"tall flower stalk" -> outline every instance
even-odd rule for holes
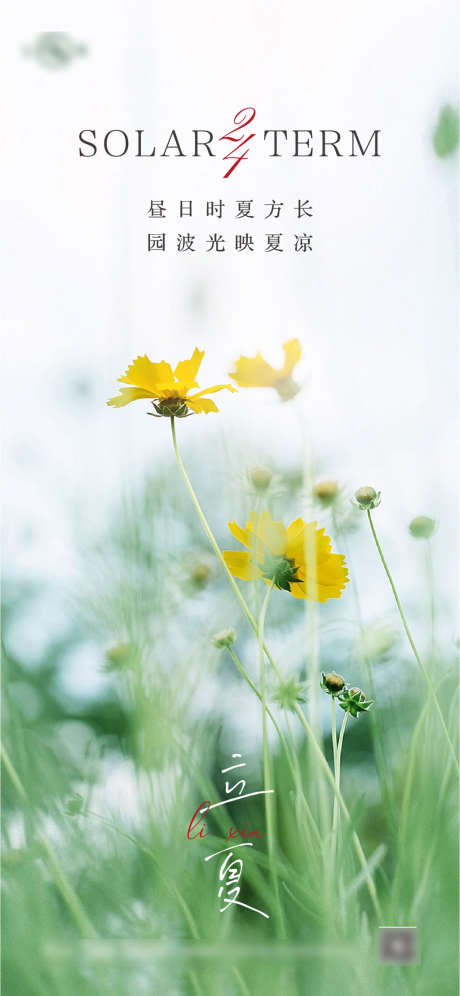
[[[188,476],[178,449],[174,417],[170,417],[174,452],[178,465],[180,471],[201,523],[214,551],[224,570],[229,580],[233,590],[243,611],[251,626],[257,635],[259,630],[258,623],[249,608],[225,561],[221,550],[213,534]],[[268,659],[278,677],[282,678],[277,666],[268,650],[264,640],[264,649]]]
[[[271,594],[274,586],[273,578],[268,587],[260,612],[258,626],[258,642],[262,714],[263,758],[264,797],[267,832],[267,846],[270,874],[272,880],[276,902],[275,907],[279,914],[279,924],[281,936],[285,939],[286,935],[281,910],[278,879],[274,857],[275,822],[274,817],[274,800],[272,794],[268,794],[272,788],[272,778],[267,731],[265,655],[264,646],[264,635],[265,619]]]
[[[196,378],[204,354],[196,349],[190,359],[179,363],[173,371],[168,363],[151,363],[147,356],[137,358],[120,380],[125,385],[117,396],[108,400],[110,405],[120,407],[140,399],[150,399],[156,416],[169,418],[174,451],[180,472],[207,537],[230,582],[241,608],[257,636],[262,664],[261,678],[265,685],[265,655],[281,683],[281,674],[264,641],[263,626],[268,599],[264,605],[262,619],[256,620],[233,577],[248,579],[260,577],[299,598],[320,602],[339,597],[348,580],[344,557],[332,553],[330,539],[312,523],[297,519],[286,530],[281,522],[273,522],[267,512],[249,521],[243,530],[233,522],[230,529],[250,551],[221,551],[205,516],[184,466],[177,445],[175,419],[188,417],[192,413],[218,412],[216,404],[205,396],[225,389],[234,390],[230,384],[221,384],[199,391]],[[330,784],[345,817],[350,823],[350,816],[314,731],[296,701],[294,708],[306,732],[320,767]],[[290,384],[292,371],[300,357],[300,344],[295,340],[285,346],[286,363],[281,371],[274,371],[274,385],[283,400],[293,397],[297,390]],[[353,829],[352,838],[376,913],[381,914],[373,879],[357,834]],[[265,689],[261,692],[263,707],[263,723],[266,727]],[[254,358],[258,383],[261,356]],[[264,770],[267,775],[267,749],[265,745]],[[265,384],[272,383],[272,370],[269,379],[263,378]]]
[[[212,546],[230,581],[232,588],[245,615],[255,632],[259,637],[259,627],[248,606],[225,561],[224,557],[208,523],[183,464],[178,448],[174,420],[171,416],[171,427],[173,446],[178,466],[205,532]],[[337,796],[339,806],[347,822],[351,822],[350,814],[341,794],[337,789],[335,781],[321,747],[310,724],[304,714],[299,705],[295,702],[294,709],[306,733],[320,766],[333,791]],[[381,911],[374,882],[358,835],[354,829],[352,835],[352,841],[368,887],[369,892],[377,917],[381,917]],[[267,646],[264,638],[262,638],[263,648],[267,658],[279,680],[282,680],[280,672]]]
[[[394,824],[395,816],[393,802],[388,779],[387,766],[383,745],[383,740],[378,710],[372,710],[370,719],[371,723],[371,729],[377,772],[379,777],[382,795],[385,802],[386,814],[390,824]],[[346,537],[337,516],[334,503],[332,498],[331,505],[331,515],[334,533],[343,548],[350,570],[350,585],[355,607],[356,617],[358,628],[361,638],[365,636],[365,631],[359,594],[354,573],[351,568],[350,556]],[[365,647],[362,655],[366,673],[366,679],[370,692],[371,698],[375,700],[375,689],[370,659]]]

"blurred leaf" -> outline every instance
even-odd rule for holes
[[[433,144],[436,154],[441,158],[445,158],[453,154],[458,145],[459,139],[459,118],[458,111],[450,105],[445,105],[440,111],[437,124],[433,134]]]

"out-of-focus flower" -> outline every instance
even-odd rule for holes
[[[354,718],[358,718],[359,713],[366,711],[370,708],[373,703],[372,700],[366,700],[363,692],[358,688],[346,688],[342,694],[339,701],[340,706],[345,712],[349,712]]]
[[[385,623],[377,622],[362,630],[356,640],[353,646],[353,655],[359,662],[368,661],[373,661],[386,658],[395,645],[398,639],[398,632],[390,625]]]
[[[354,496],[357,504],[362,510],[371,510],[375,508],[380,504],[381,498],[381,492],[377,492],[373,487],[367,486],[363,486],[356,491]]]
[[[409,523],[409,530],[412,536],[416,538],[420,538],[429,539],[434,533],[436,526],[435,520],[426,516],[417,516]]]
[[[188,581],[192,588],[200,590],[205,588],[211,577],[213,569],[211,563],[204,559],[192,561],[188,577]]]
[[[272,690],[272,697],[273,701],[277,702],[281,709],[288,710],[294,710],[297,703],[303,703],[306,701],[305,694],[305,688],[304,684],[298,683],[295,677],[291,676],[278,682],[277,686]]]
[[[214,636],[212,641],[215,647],[219,649],[229,648],[236,642],[237,635],[234,629],[229,628],[221,631]]]
[[[240,356],[235,363],[235,369],[230,375],[240,387],[252,388],[257,387],[274,387],[283,401],[291,399],[299,392],[300,388],[293,380],[292,375],[294,369],[301,357],[301,345],[297,338],[286,342],[283,346],[285,359],[282,367],[278,369],[271,366],[262,356],[259,351],[255,357]]]
[[[273,520],[266,509],[260,515],[253,510],[244,530],[234,521],[229,523],[230,532],[246,547],[248,551],[223,551],[225,562],[233,576],[245,580],[263,578],[268,584],[273,581],[275,587],[290,592],[294,597],[314,601],[324,602],[331,598],[339,598],[348,580],[348,575],[344,556],[332,553],[331,541],[322,528],[318,530],[316,522],[306,524],[300,517],[285,528],[282,522]]]
[[[342,675],[332,672],[326,674],[322,671],[321,680],[321,688],[329,694],[334,697],[340,694],[343,690],[345,686],[345,681]]]
[[[313,488],[313,494],[320,504],[327,507],[333,504],[338,497],[340,489],[336,480],[324,480],[316,483]]]
[[[86,44],[76,42],[68,33],[60,31],[46,31],[38,35],[33,45],[24,49],[25,54],[36,59],[39,64],[48,69],[59,69],[69,65],[78,57],[86,55],[88,51]]]
[[[109,648],[106,652],[104,666],[104,670],[108,672],[113,672],[125,670],[133,667],[134,661],[139,651],[135,645],[128,643],[120,643]]]
[[[248,474],[249,480],[255,491],[260,494],[265,493],[270,486],[273,479],[273,473],[269,468],[263,467],[254,467],[249,470]]]
[[[164,361],[153,363],[146,355],[137,357],[128,368],[125,375],[119,378],[119,382],[132,386],[121,388],[120,394],[109,399],[107,404],[119,408],[139,399],[150,399],[158,416],[175,417],[184,417],[193,413],[202,413],[217,412],[218,408],[213,401],[203,396],[226,389],[235,392],[235,388],[231,384],[217,385],[190,393],[194,389],[199,387],[196,377],[205,353],[195,348],[192,357],[188,360],[179,362],[173,372],[169,363]]]

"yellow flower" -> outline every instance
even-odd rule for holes
[[[316,522],[306,523],[299,517],[286,528],[281,521],[274,521],[266,510],[259,514],[253,510],[244,530],[234,521],[229,523],[230,532],[246,547],[248,551],[222,551],[228,568],[233,576],[245,580],[263,578],[268,584],[273,580],[275,586],[289,592],[295,597],[323,603],[330,598],[339,598],[348,580],[348,575],[344,556],[332,553],[331,541],[322,529],[317,528]]]
[[[119,395],[108,400],[107,404],[119,408],[139,399],[150,399],[158,415],[182,417],[192,413],[206,413],[219,411],[215,403],[204,395],[226,389],[235,392],[235,388],[231,384],[218,385],[190,394],[192,390],[199,387],[196,377],[205,353],[195,348],[192,357],[188,360],[179,362],[173,372],[169,363],[164,361],[152,363],[146,355],[137,357],[129,366],[125,374],[118,381],[132,386],[121,388]]]
[[[262,356],[259,351],[255,357],[240,356],[235,365],[235,369],[230,375],[240,387],[250,388],[255,387],[274,387],[278,392],[282,400],[288,400],[297,394],[300,388],[293,380],[292,373],[301,357],[301,345],[297,338],[284,343],[283,347],[285,358],[284,364],[279,370],[272,367]]]

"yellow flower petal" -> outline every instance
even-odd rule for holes
[[[283,346],[284,354],[284,363],[282,367],[277,369],[270,365],[259,352],[253,357],[240,356],[235,365],[235,370],[229,375],[242,387],[264,387],[271,386],[276,387],[286,381],[292,383],[289,379],[294,368],[301,358],[301,345],[297,338],[286,342]]]
[[[124,376],[119,378],[119,382],[133,385],[151,392],[156,397],[160,396],[156,392],[159,384],[163,393],[170,388],[170,394],[174,395],[174,375],[169,363],[162,361],[158,363],[152,363],[146,355],[142,356],[138,356],[129,366]]]
[[[259,351],[254,358],[248,357],[240,356],[235,365],[235,370],[229,374],[236,382],[239,386],[249,388],[263,386],[274,386],[278,376],[278,372],[268,363],[263,358]]]
[[[217,385],[203,389],[190,396],[192,398],[196,398],[206,394],[215,393],[220,391],[226,389],[233,393],[237,393],[237,389],[229,384],[224,384],[220,385]]]
[[[251,522],[247,522],[245,530],[239,526],[235,520],[228,523],[228,527],[231,533],[245,546],[249,548],[251,544],[251,537],[252,533]]]
[[[297,562],[304,561],[304,556],[300,554],[305,548],[305,521],[301,518],[297,518],[286,528],[286,556],[293,559]]]
[[[210,399],[195,396],[191,397],[186,397],[185,400],[188,407],[196,413],[203,413],[218,412],[219,410],[214,402]]]
[[[256,529],[256,537],[273,555],[283,555],[286,549],[286,531],[282,522],[273,520],[267,510],[264,510],[259,517]]]
[[[261,577],[261,572],[259,568],[253,564],[250,553],[245,551],[227,551],[223,550],[223,556],[228,568],[233,576],[243,580],[249,580]]]
[[[267,551],[275,555],[280,555],[284,552],[286,544],[286,531],[282,523],[272,519],[268,511],[264,510],[260,515],[256,512],[252,511],[244,529],[234,521],[228,524],[231,532],[242,544],[249,548],[257,561],[263,560],[264,553]]]
[[[297,598],[323,603],[330,598],[339,598],[347,582],[348,578],[347,571],[343,580],[338,578],[336,583],[328,585],[322,584],[318,581],[310,581],[306,584],[305,579],[301,578],[300,583],[291,583],[291,593]]]
[[[235,388],[230,385],[216,385],[202,390],[190,395],[184,394],[183,396],[188,406],[197,413],[201,413],[218,412],[219,410],[214,402],[204,397],[204,395],[211,393],[215,393],[224,389],[228,389],[233,392],[235,392]]]
[[[300,360],[302,351],[299,339],[295,338],[283,344],[283,348],[285,356],[285,360],[284,365],[280,373],[283,378],[291,375],[294,368]]]
[[[298,576],[302,584],[291,584],[291,592],[296,597],[323,602],[332,597],[339,597],[349,579],[344,556],[332,553],[331,541],[323,529],[316,529],[316,523],[304,523],[302,519],[297,519],[287,528],[287,543],[286,556],[293,559],[298,567]]]
[[[107,405],[118,408],[126,405],[135,400],[144,398],[155,399],[157,395],[138,387],[120,388],[120,394],[111,398],[107,401]]]
[[[192,357],[188,360],[182,361],[177,364],[174,374],[177,380],[183,382],[187,391],[194,387],[198,386],[196,382],[196,377],[205,353],[197,348],[195,348]]]

